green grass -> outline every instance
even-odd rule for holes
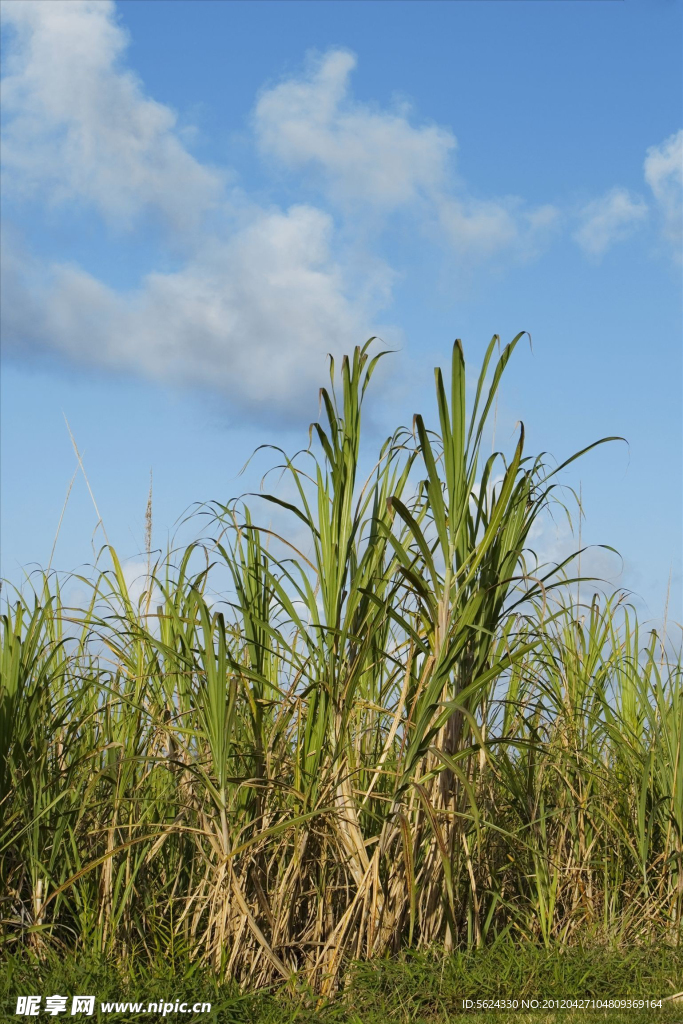
[[[99,1000],[154,1001],[167,998],[212,1002],[211,1016],[191,1018],[169,1015],[169,1019],[211,1020],[217,1024],[287,1024],[297,1021],[313,1024],[445,1024],[451,1020],[498,1021],[550,1021],[645,1020],[680,1021],[683,1017],[683,1005],[668,1003],[660,1010],[567,1010],[555,1013],[543,1010],[481,1013],[463,1009],[463,999],[556,999],[662,998],[672,994],[683,976],[683,950],[668,947],[634,948],[622,951],[603,947],[547,949],[503,943],[492,949],[451,955],[438,950],[408,953],[397,958],[357,963],[348,968],[343,992],[324,1004],[300,992],[296,998],[284,989],[240,994],[234,986],[184,964],[159,961],[139,972],[131,965],[127,973],[120,964],[91,957],[60,959],[53,955],[40,962],[26,955],[7,959],[0,984],[0,995],[10,1017],[18,994],[95,993]],[[142,1018],[128,1014],[107,1014],[101,1018],[115,1023]]]
[[[484,439],[500,381],[520,337],[501,349],[493,338],[469,403],[462,347],[455,344],[448,378],[436,371],[436,414],[431,428],[422,416],[385,440],[365,481],[360,477],[363,399],[377,361],[368,343],[334,371],[307,449],[290,458],[277,450],[281,488],[257,498],[204,506],[200,540],[186,549],[152,557],[140,600],[132,600],[116,550],[106,545],[92,575],[79,580],[91,596],[83,608],[65,607],[63,579],[37,573],[24,594],[9,594],[3,610],[0,664],[0,956],[59,957],[69,963],[135,964],[141,978],[162,959],[254,992],[295,979],[326,999],[339,991],[350,961],[358,961],[355,984],[379,1005],[391,970],[390,957],[416,955],[399,969],[414,978],[424,951],[438,947],[484,958],[509,941],[518,949],[676,947],[683,941],[683,671],[663,637],[642,633],[625,600],[584,588],[580,604],[566,565],[540,565],[530,550],[534,527],[549,508],[561,514],[560,466],[526,452],[523,428],[510,452],[489,454]],[[427,1010],[405,995],[409,1013],[439,1013],[438,1000]]]

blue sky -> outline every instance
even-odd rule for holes
[[[11,0],[3,5],[3,188],[2,555],[4,576],[16,581],[34,564],[47,565],[75,460],[64,416],[78,444],[108,536],[135,567],[139,563],[150,468],[154,474],[154,541],[163,547],[176,519],[194,502],[228,499],[254,486],[267,460],[236,477],[253,448],[265,441],[300,448],[315,412],[327,351],[339,353],[377,332],[397,351],[378,382],[368,422],[368,446],[418,411],[432,412],[432,366],[446,363],[454,336],[462,337],[468,362],[475,369],[490,335],[530,331],[534,350],[519,349],[500,398],[496,441],[510,446],[518,420],[527,427],[529,451],[547,450],[559,459],[607,434],[628,439],[592,453],[564,479],[582,491],[586,516],[582,540],[618,548],[622,562],[597,548],[583,565],[632,590],[644,619],[660,619],[671,572],[671,616],[681,619],[682,436],[681,311],[681,3],[668,0],[492,2],[222,2],[146,0]],[[96,515],[83,478],[76,477],[52,564],[66,571],[90,560]],[[576,544],[565,528],[548,523],[535,540],[547,557],[560,556]]]

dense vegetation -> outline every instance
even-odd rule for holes
[[[683,977],[683,948],[668,946],[595,947],[520,944],[504,939],[489,946],[447,953],[439,946],[404,952],[396,957],[357,961],[346,970],[344,991],[331,1000],[320,1000],[300,987],[293,993],[287,984],[241,992],[236,984],[188,962],[184,957],[121,962],[91,954],[69,955],[46,949],[40,958],[24,953],[8,954],[0,978],[0,1015],[4,1005],[13,1020],[17,994],[72,992],[97,994],[98,1002],[115,1000],[148,1003],[170,998],[211,1003],[210,1017],[202,1014],[181,1018],[171,1015],[166,1019],[217,1024],[388,1024],[451,1024],[453,1020],[477,1024],[604,1024],[606,1019],[615,1024],[680,1024],[682,1015],[674,984]],[[139,1024],[139,1014],[110,1012],[100,1018],[110,1024]],[[488,1004],[508,1000],[519,1005],[513,1010],[467,1008],[467,1000]],[[633,1005],[626,1010],[597,1008],[590,1003],[623,1003],[630,997]],[[558,1011],[550,1007],[564,1000],[571,1008]],[[648,999],[662,1006],[638,1007]]]
[[[485,455],[483,446],[499,383],[519,336],[499,353],[492,339],[467,416],[463,348],[454,346],[450,381],[435,373],[439,430],[429,430],[420,416],[385,442],[367,481],[359,479],[362,398],[378,361],[368,344],[342,363],[340,378],[320,394],[324,421],[313,425],[307,451],[281,459],[286,490],[262,495],[279,521],[291,520],[292,531],[263,526],[242,500],[211,507],[211,526],[201,541],[152,565],[143,595],[133,601],[114,549],[104,551],[109,567],[90,579],[91,601],[82,611],[63,606],[58,579],[44,574],[31,597],[10,595],[3,618],[0,706],[0,888],[3,947],[9,955],[100,954],[112,962],[181,958],[253,989],[294,976],[324,995],[337,989],[349,962],[438,945],[448,951],[524,941],[548,949],[575,944],[681,944],[683,903],[683,673],[658,635],[640,636],[635,619],[619,596],[598,596],[580,606],[565,564],[540,566],[529,548],[533,524],[555,503],[559,466],[525,455],[523,427],[513,453]],[[229,575],[222,600],[209,599],[213,582]]]

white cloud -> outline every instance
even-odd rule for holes
[[[333,201],[363,202],[384,213],[412,203],[423,227],[435,227],[456,253],[471,258],[487,258],[512,249],[530,255],[557,219],[557,211],[549,205],[528,211],[517,197],[476,201],[458,186],[451,169],[451,156],[458,144],[450,129],[434,125],[412,126],[405,108],[388,111],[353,100],[350,89],[350,76],[356,65],[356,57],[345,50],[333,50],[311,59],[306,74],[292,78],[262,92],[252,120],[261,152],[292,169],[310,168],[318,172],[320,182]]]
[[[534,255],[557,225],[560,215],[556,207],[549,205],[528,209],[516,198],[485,201],[468,198],[462,199],[443,197],[437,202],[437,215],[439,226],[455,251],[469,259],[482,259],[491,258],[503,251],[523,258]]]
[[[11,31],[2,89],[4,113],[3,165],[5,190],[58,202],[90,203],[111,222],[128,224],[147,209],[159,212],[176,228],[192,227],[222,196],[222,182],[219,173],[198,163],[184,147],[175,130],[176,114],[168,107],[146,96],[137,76],[119,65],[129,39],[117,22],[113,0],[17,0],[2,5],[3,22]]]
[[[586,254],[595,258],[601,258],[612,245],[627,238],[639,224],[647,217],[648,209],[646,204],[640,197],[632,195],[626,188],[616,187],[603,196],[587,204],[579,213],[581,224],[573,236]]]
[[[658,146],[652,146],[647,151],[644,167],[645,180],[651,189],[661,216],[664,237],[673,246],[675,258],[680,261],[683,242],[683,130],[679,130]]]
[[[517,227],[514,216],[498,202],[465,203],[451,198],[442,200],[439,210],[439,221],[453,245],[468,252],[474,250],[483,255],[491,255],[500,249],[513,244],[517,236]]]
[[[208,240],[201,253],[175,273],[149,273],[137,290],[121,294],[76,266],[55,264],[48,268],[26,262],[15,252],[3,260],[5,308],[12,318],[2,330],[19,345],[40,346],[44,338],[52,349],[76,363],[140,374],[154,380],[210,388],[227,395],[239,408],[268,410],[277,416],[300,406],[302,396],[312,396],[325,375],[325,353],[347,350],[371,333],[371,294],[349,298],[344,270],[332,255],[333,225],[330,216],[312,207],[296,206],[285,212],[262,212],[228,240]],[[378,264],[368,288],[381,298],[389,279]]]
[[[263,92],[255,108],[254,125],[257,140],[264,154],[276,158],[291,168],[313,167],[323,171],[336,198],[367,201],[384,209],[394,208],[442,186],[447,176],[449,154],[457,145],[451,130],[432,125],[412,127],[404,111],[384,111],[353,101],[349,94],[349,77],[356,64],[355,56],[344,50],[333,50],[312,61],[304,77],[287,80]]]

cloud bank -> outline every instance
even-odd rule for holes
[[[604,196],[593,201],[584,206],[579,215],[581,223],[574,236],[581,248],[590,256],[601,257],[615,244],[626,239],[647,216],[648,212],[647,204],[638,196],[634,196],[625,188],[614,188]]]
[[[309,57],[307,71],[299,78],[290,78],[262,92],[252,117],[256,143],[264,156],[277,161],[290,170],[309,173],[329,202],[365,214],[369,208],[375,216],[400,211],[411,212],[455,253],[469,259],[489,258],[503,252],[525,254],[538,243],[558,216],[554,207],[528,208],[518,196],[481,200],[471,196],[455,177],[453,164],[458,142],[450,129],[430,124],[412,125],[405,103],[389,112],[353,99],[350,77],[357,64],[354,54],[341,50]]]
[[[8,232],[3,244],[3,337],[10,352],[46,348],[77,364],[137,374],[156,381],[211,388],[226,395],[237,408],[285,416],[298,407],[304,394],[313,394],[325,372],[325,353],[348,348],[371,334],[375,309],[385,300],[390,275],[379,260],[367,261],[365,288],[353,287],[335,236],[334,220],[328,212],[302,203],[285,210],[232,202],[224,183],[229,174],[201,165],[183,145],[174,111],[146,96],[142,83],[121,63],[128,41],[110,0],[53,0],[49,3],[26,1],[3,6],[3,20],[12,33],[3,92],[5,114],[4,189],[14,200],[82,211],[86,206],[121,232],[143,228],[151,215],[163,224],[174,250],[185,254],[182,268],[170,274],[151,269],[133,290],[121,291],[96,278],[85,267],[30,258],[16,242],[16,232]]]
[[[3,22],[13,32],[2,89],[4,114],[3,159],[6,188],[29,197],[89,205],[118,226],[129,226],[136,217],[148,210],[157,211],[177,230],[196,225],[202,215],[217,204],[223,192],[222,177],[216,170],[200,165],[184,147],[177,133],[177,117],[171,109],[146,96],[141,81],[121,63],[129,40],[117,21],[113,0],[22,0],[3,6]]]
[[[312,396],[325,374],[325,354],[347,349],[370,331],[363,303],[346,296],[344,272],[331,253],[332,218],[316,209],[299,205],[284,212],[264,212],[227,240],[210,239],[199,254],[175,273],[148,273],[137,289],[122,294],[77,266],[55,263],[47,267],[7,253],[4,268],[8,315],[2,331],[14,346],[48,347],[80,365],[134,373],[163,383],[210,388],[225,395],[245,411],[286,416],[305,395]]]
[[[350,88],[356,57],[340,48],[310,57],[304,71],[265,88],[256,99],[250,122],[253,143],[267,167],[306,181],[313,195],[286,208],[263,205],[236,187],[236,172],[203,164],[187,148],[174,110],[150,97],[125,60],[128,39],[111,0],[15,0],[2,6],[7,55],[2,94],[4,108],[3,187],[14,211],[51,209],[54,216],[89,215],[104,248],[126,233],[134,240],[153,226],[175,261],[173,272],[150,265],[133,288],[117,289],[84,266],[29,254],[11,224],[3,242],[3,338],[6,350],[17,355],[46,349],[77,365],[139,375],[154,381],[213,389],[246,414],[295,416],[323,378],[325,353],[347,350],[376,331],[378,318],[390,305],[396,271],[376,253],[385,225],[399,216],[426,245],[436,245],[468,264],[498,259],[530,259],[542,252],[570,213],[552,205],[534,207],[518,196],[476,197],[456,174],[457,139],[450,128],[416,121],[405,104],[386,109],[356,100]],[[654,216],[669,247],[680,245],[681,132],[646,153],[644,173],[652,202],[618,187],[581,209],[573,236],[588,256],[599,258]]]

